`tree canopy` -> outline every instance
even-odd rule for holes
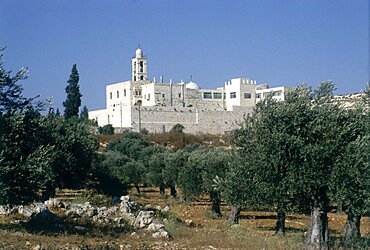
[[[68,81],[67,82],[68,84],[65,90],[67,95],[66,100],[62,103],[65,108],[64,114],[65,118],[78,117],[79,112],[79,108],[81,105],[81,98],[82,96],[80,92],[79,83],[79,75],[76,64],[74,64]]]

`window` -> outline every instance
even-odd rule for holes
[[[222,99],[222,93],[213,93],[213,98],[216,99]]]
[[[165,94],[162,94],[162,98],[165,98]]]
[[[212,92],[203,92],[203,99],[212,99]]]
[[[273,96],[282,96],[282,92],[280,89],[279,91],[275,91],[273,92]]]
[[[236,98],[236,92],[230,92],[230,97],[231,99]]]
[[[140,61],[139,63],[140,69],[139,69],[142,74],[143,70],[143,61]],[[141,80],[143,80],[142,78]]]
[[[136,81],[136,76],[134,76],[134,81]]]
[[[112,92],[110,92],[110,99],[112,99]]]
[[[244,93],[244,99],[251,99],[251,93]]]
[[[180,94],[179,92],[178,97],[181,98],[181,93]]]
[[[140,80],[144,80],[144,76],[140,76]]]
[[[259,93],[257,93],[256,96],[257,99],[260,99],[261,98],[261,94]]]
[[[119,98],[119,91],[117,91],[117,98]]]
[[[126,89],[124,89],[124,95],[126,98]]]

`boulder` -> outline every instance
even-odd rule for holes
[[[97,209],[96,208],[93,208],[89,209],[86,213],[86,214],[88,217],[92,217],[96,215],[97,215]]]
[[[31,209],[32,209],[34,213],[39,213],[43,211],[48,210],[47,206],[44,203],[40,202],[34,202],[33,204],[32,202]]]
[[[140,228],[144,228],[151,224],[153,220],[154,212],[152,211],[140,211],[138,215],[135,219],[132,224],[135,227]]]
[[[153,232],[159,231],[159,230],[164,228],[164,225],[160,223],[156,222],[151,223],[148,227],[147,230]]]
[[[12,208],[11,206],[7,205],[0,205],[0,215],[8,215],[12,213],[16,208]]]
[[[154,238],[162,238],[169,239],[170,237],[169,233],[165,230],[163,228],[161,229],[157,232],[153,233],[152,236]]]
[[[44,203],[48,208],[59,207],[63,206],[62,205],[62,203],[57,199],[59,198],[51,198],[47,200]]]
[[[137,212],[138,207],[136,203],[137,202],[131,201],[129,195],[125,195],[127,196],[123,196],[119,199],[121,200],[120,207],[121,208],[119,208],[122,213],[131,214],[135,214],[133,213]]]
[[[167,204],[161,211],[162,213],[166,213],[169,212],[170,208]]]
[[[28,218],[30,218],[33,214],[34,212],[29,206],[21,205],[18,208],[18,213],[23,215]]]
[[[44,210],[38,213],[34,213],[31,218],[32,220],[41,221],[47,221],[53,224],[58,226],[59,227],[63,227],[63,220],[59,217],[53,213],[48,210]]]

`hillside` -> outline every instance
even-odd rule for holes
[[[287,215],[287,236],[274,235],[275,217],[274,213],[246,211],[242,212],[240,225],[229,227],[226,221],[229,211],[229,207],[225,205],[222,206],[223,217],[219,218],[211,218],[209,211],[209,204],[208,197],[201,197],[190,203],[181,203],[167,196],[160,197],[157,188],[145,188],[140,196],[136,195],[134,190],[129,191],[131,198],[143,207],[164,207],[168,205],[170,209],[168,213],[160,215],[160,219],[165,223],[165,228],[170,234],[170,239],[154,239],[147,230],[137,230],[126,226],[119,230],[112,224],[104,226],[85,219],[73,219],[61,216],[68,224],[80,230],[71,231],[51,229],[47,221],[41,221],[29,223],[18,222],[24,219],[18,215],[0,216],[0,236],[3,240],[0,244],[0,249],[300,249],[309,218],[305,215]],[[92,204],[98,206],[109,206],[108,198],[86,190],[74,191],[64,191],[59,193],[56,197],[70,204],[81,203],[88,201]],[[333,235],[331,239],[334,246],[339,246],[341,232],[346,219],[344,214],[338,213],[329,213],[329,226]],[[362,218],[362,234],[368,236],[370,232],[370,218]],[[58,215],[62,215],[60,210],[51,210]],[[367,237],[367,246],[369,247],[370,241]]]

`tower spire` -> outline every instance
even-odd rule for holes
[[[138,81],[147,80],[147,61],[143,54],[143,52],[141,48],[140,47],[142,45],[138,44],[139,49],[138,47],[136,50],[134,59],[133,57],[132,60],[132,81]]]

